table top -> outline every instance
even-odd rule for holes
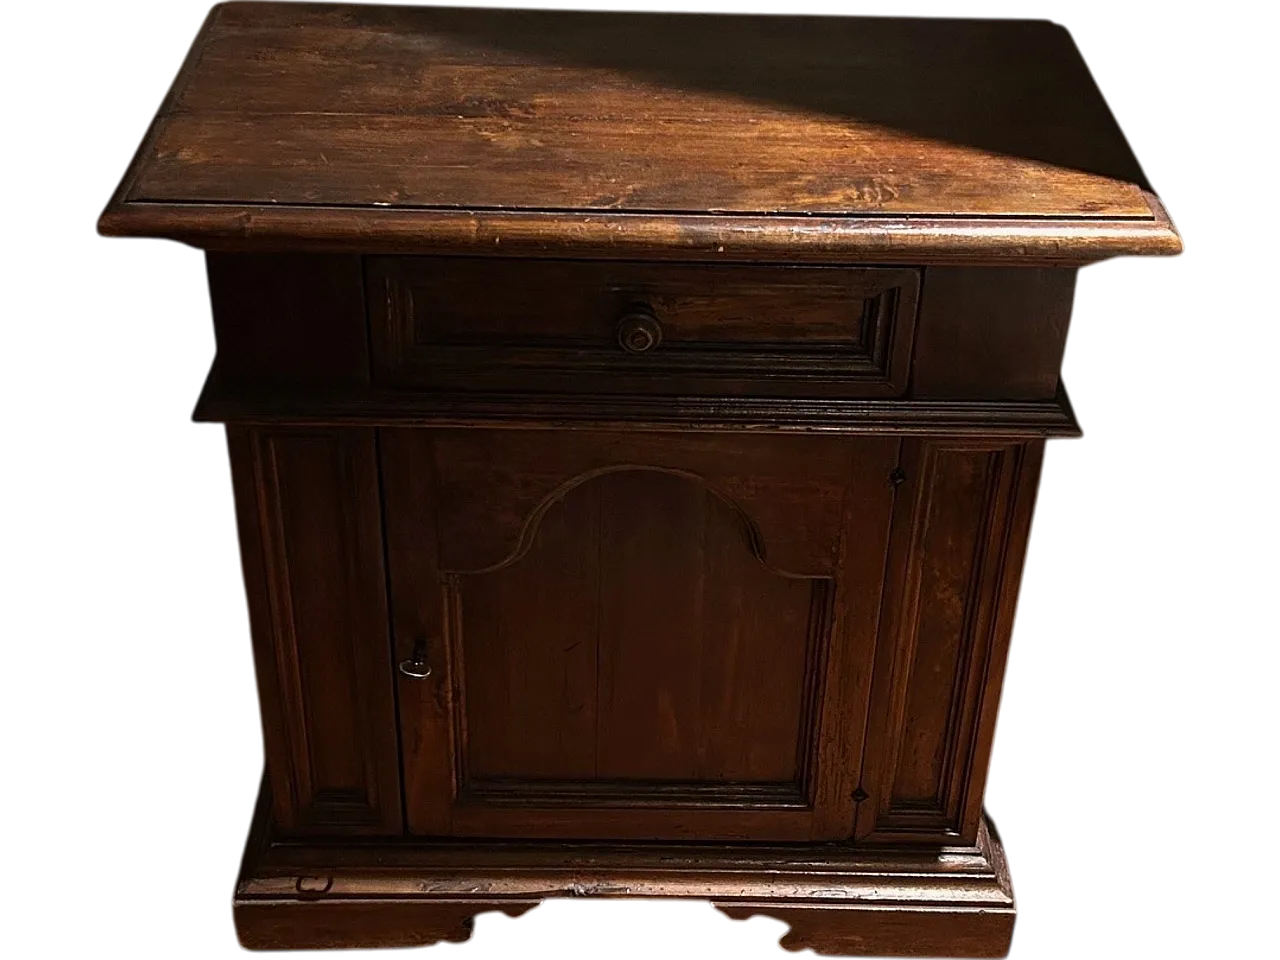
[[[702,256],[746,259],[980,261],[1087,261],[1117,254],[1178,252],[1181,244],[1066,30],[1046,22],[590,13],[232,2],[214,8],[100,225],[103,233],[167,236],[215,248],[318,247],[618,256]]]

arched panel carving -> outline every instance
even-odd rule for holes
[[[629,472],[665,474],[684,479],[705,489],[707,493],[718,498],[737,515],[750,551],[760,563],[779,576],[811,579],[815,574],[801,574],[779,569],[769,562],[761,534],[743,508],[724,492],[708,483],[705,478],[687,471],[632,464],[622,464],[590,471],[575,477],[551,491],[529,514],[510,553],[497,562],[483,569],[455,572],[471,575],[495,572],[522,559],[534,544],[543,518],[547,512],[582,486],[609,474]]]
[[[541,511],[581,483],[607,471],[646,469],[676,473],[699,482],[739,510],[753,532],[758,557],[777,572],[794,577],[830,577],[836,567],[845,496],[850,474],[850,447],[836,438],[775,436],[761,437],[749,445],[734,444],[716,436],[598,434],[588,443],[573,433],[534,431],[462,431],[437,434],[435,464],[437,478],[439,550],[441,568],[463,574],[496,568],[515,559],[535,534]]]
[[[870,662],[878,620],[898,439],[771,433],[750,436],[598,430],[461,430],[406,427],[379,429],[394,650],[401,660],[421,648],[434,673],[426,680],[400,683],[406,815],[410,833],[429,836],[736,840],[748,835],[784,840],[844,840],[851,834]]]

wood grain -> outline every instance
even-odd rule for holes
[[[781,938],[780,945],[788,951],[812,950],[822,956],[1003,957],[1008,952],[1014,925],[1014,911],[1010,908],[982,909],[901,909],[874,911],[843,908],[786,906],[778,904],[716,904],[719,909],[733,919],[746,919],[752,916],[765,915],[788,923],[791,929]]]
[[[767,18],[235,4],[224,7],[167,118],[129,199],[504,208],[839,213],[1149,216],[1139,170],[1065,31],[1048,23],[1025,21],[952,22],[829,18]]]
[[[537,904],[480,901],[442,902],[408,902],[380,899],[335,902],[300,898],[291,902],[262,899],[245,899],[236,901],[235,912],[237,935],[242,946],[252,950],[325,949],[346,947],[379,948],[429,945],[443,942],[456,943],[468,940],[473,932],[475,915],[496,911],[512,917],[520,916]]]
[[[794,578],[830,577],[836,570],[841,535],[843,493],[850,483],[850,450],[864,450],[867,458],[880,464],[886,476],[897,442],[889,438],[865,438],[865,445],[821,437],[762,436],[745,438],[709,435],[594,431],[577,434],[567,431],[450,430],[424,431],[382,430],[384,439],[427,447],[437,481],[441,565],[448,572],[465,574],[500,568],[514,561],[532,545],[545,510],[571,493],[577,485],[624,468],[647,468],[697,480],[740,510],[752,527],[752,550],[769,569]],[[859,477],[870,469],[858,463]]]
[[[782,946],[828,954],[1002,956],[1010,944],[1015,904],[1002,850],[981,806],[1044,438],[1080,434],[1059,375],[1078,267],[1113,255],[1178,253],[1182,243],[1064,29],[1045,22],[584,13],[234,2],[214,7],[100,222],[101,233],[169,237],[206,248],[218,354],[195,416],[227,423],[268,769],[235,896],[236,927],[246,947],[368,947],[464,940],[485,910],[517,915],[548,897],[702,897],[737,919],[762,913],[790,924]]]
[[[361,257],[354,255],[313,255],[286,253],[256,255],[208,253],[206,261],[218,352],[214,366],[222,382],[292,387],[309,386],[366,386],[371,378]]]
[[[904,443],[902,466],[905,477],[896,502],[884,607],[862,784],[868,798],[858,808],[857,839],[876,843],[971,842],[979,827],[981,786],[985,776],[1027,529],[1038,480],[1043,444],[1008,445],[939,439]]]
[[[931,435],[1005,437],[1079,437],[1081,430],[1064,388],[1051,399],[1028,401],[858,399],[583,396],[519,393],[427,393],[381,390],[339,390],[252,388],[226,384],[214,377],[207,382],[194,411],[195,421],[257,424],[475,426],[543,430],[549,426],[567,429],[625,428],[643,432],[818,433],[837,435]]]
[[[925,296],[921,299],[912,366],[910,395],[917,398],[982,398],[1017,401],[1050,399],[1061,389],[1060,371],[1072,308],[1077,270],[1026,267],[974,268],[932,266],[925,271]]]
[[[851,833],[863,704],[867,697],[898,443],[893,439],[737,438],[389,429],[380,430],[396,642],[403,657],[419,636],[431,638],[433,674],[400,700],[410,827],[416,834],[658,839],[842,839]]]
[[[314,840],[291,842],[272,836],[264,815],[253,830],[261,839],[248,853],[235,893],[235,920],[242,943],[256,948],[383,946],[466,939],[472,930],[468,918],[492,909],[516,916],[548,898],[692,897],[709,899],[729,916],[774,915],[791,925],[782,945],[836,955],[1003,956],[1008,949],[1014,918],[1014,899],[998,837],[985,821],[974,844],[927,850],[861,850],[844,844],[648,844],[478,843],[392,841],[337,845]]]
[[[460,583],[462,641],[466,663],[467,769],[472,779],[782,782],[797,780],[807,675],[813,655],[811,608],[825,596],[824,582],[784,577],[768,571],[755,557],[744,520],[715,494],[684,478],[653,471],[627,471],[603,475],[575,489],[543,514],[531,550],[513,564]]]
[[[122,203],[110,205],[97,224],[102,235],[164,237],[212,250],[256,252],[290,250],[415,254],[516,255],[533,258],[582,258],[831,264],[850,263],[1058,266],[1079,266],[1118,256],[1179,254],[1183,241],[1157,199],[1149,194],[1153,219],[988,218],[896,216],[766,216],[706,214],[573,213],[518,210],[485,211],[375,207],[326,208],[294,205]]]
[[[519,561],[488,573],[452,581],[453,597],[460,607],[461,661],[454,671],[465,678],[466,767],[471,788],[476,779],[589,780],[598,774],[600,711],[598,673],[601,630],[599,603],[600,505],[596,488],[554,506],[541,518],[533,547]]]
[[[1066,31],[1046,22],[618,14],[238,3],[216,9],[101,226],[104,232],[173,236],[206,245],[280,240],[338,242],[357,218],[366,246],[391,244],[403,223],[405,245],[421,250],[526,244],[557,250],[669,245],[685,231],[684,217],[710,215],[721,242],[701,250],[763,255],[768,239],[731,238],[735,229],[782,231],[798,249],[820,244],[842,254],[898,252],[920,241],[876,226],[878,218],[922,219],[954,241],[985,218],[999,221],[988,256],[1039,254],[1051,260],[1096,259],[1131,221],[1126,252],[1177,252],[1177,234],[1153,205],[1147,182]],[[843,223],[844,233],[815,236],[770,219],[800,215]]]
[[[377,383],[442,390],[524,390],[605,394],[898,396],[907,389],[920,271],[903,269],[693,265],[425,257],[378,257],[368,259],[370,321]],[[658,345],[642,353],[630,353],[620,345],[620,321],[633,311],[641,311],[661,333]]]
[[[400,772],[398,767],[374,437],[372,430],[231,428],[228,432],[242,554],[276,824],[295,833],[354,834],[398,833],[401,829]]]

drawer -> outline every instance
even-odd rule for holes
[[[897,396],[906,392],[920,271],[904,268],[753,266],[586,261],[546,261],[426,257],[371,257],[367,263],[375,379],[382,385],[458,391],[506,391],[696,395]]]

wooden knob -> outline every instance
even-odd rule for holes
[[[620,346],[629,353],[640,354],[650,352],[660,344],[662,339],[662,326],[650,308],[643,304],[631,306],[618,323],[617,338]]]

